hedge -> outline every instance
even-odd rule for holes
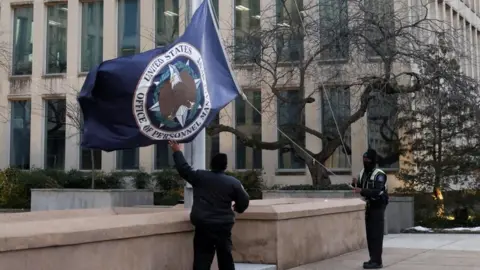
[[[26,171],[10,168],[4,170],[0,170],[0,208],[19,209],[27,209],[30,207],[31,189],[48,188],[90,189],[91,185],[91,173],[74,170],[69,171],[34,169]],[[95,189],[121,189],[126,187],[126,180],[130,179],[134,186],[138,189],[151,189],[155,192],[154,197],[155,204],[170,205],[178,203],[179,200],[183,199],[183,193],[184,181],[175,170],[169,169],[149,174],[143,171],[131,172],[115,172],[107,173],[99,171],[95,173]],[[226,172],[236,177],[240,180],[252,199],[261,199],[261,191],[263,188],[263,183],[260,172],[255,171],[248,171],[244,172]]]

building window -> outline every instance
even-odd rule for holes
[[[348,24],[348,0],[320,0],[320,27],[321,45],[320,49],[322,50],[321,57],[322,60],[347,60],[349,53],[349,40],[348,35],[349,31]]]
[[[260,26],[260,0],[235,0],[235,27],[234,31],[235,39],[235,49],[234,56],[235,62],[239,64],[256,62],[260,59],[261,53],[261,41],[259,36]]]
[[[68,11],[67,4],[61,3],[56,3],[47,5],[47,33],[46,56],[46,74],[52,74],[65,73],[67,69],[67,29]]]
[[[304,126],[304,107],[301,103],[303,91],[295,90],[287,90],[282,92],[281,91],[282,99],[277,98],[277,120],[278,128],[290,138],[288,139],[280,132],[278,132],[278,136],[279,140],[286,141],[292,140],[302,147],[305,147],[305,133],[295,129],[294,126],[299,124]],[[305,162],[297,156],[291,148],[288,146],[278,150],[278,169],[305,169]]]
[[[277,52],[278,56],[281,61],[298,61],[303,55],[303,27],[301,15],[303,8],[303,0],[277,0],[276,3],[277,25]]]
[[[344,125],[349,118],[351,113],[350,108],[350,92],[348,88],[342,87],[332,87],[322,91],[323,95],[322,102],[322,132],[329,142],[330,141],[339,137],[339,128]],[[345,145],[340,145],[325,163],[326,167],[340,169],[351,168],[350,164],[351,152],[351,131],[349,127],[342,138]]]
[[[155,145],[155,160],[154,169],[157,170],[168,169],[173,167],[174,163],[172,154],[173,154],[171,149],[166,141],[161,141]]]
[[[244,101],[241,97],[238,97],[235,102],[235,109],[236,113],[235,116],[236,129],[248,136],[257,141],[261,141],[262,137],[261,120],[261,114]],[[262,149],[253,148],[245,146],[242,141],[236,138],[236,169],[262,169]],[[249,101],[254,105],[257,110],[261,111],[261,91],[244,91]]]
[[[118,150],[117,152],[116,161],[116,166],[117,170],[138,170],[139,168],[139,148],[133,148],[131,149]]]
[[[370,102],[367,110],[368,128],[368,138],[369,148],[375,149],[377,152],[378,160],[378,166],[382,168],[392,168],[394,169],[399,168],[399,151],[398,147],[399,143],[399,139],[396,122],[398,110],[397,99],[393,95],[386,96],[383,94],[377,94]]]
[[[45,100],[45,108],[46,122],[45,126],[46,134],[46,142],[45,168],[50,169],[64,169],[65,162],[66,122],[66,103],[65,99]]]
[[[386,1],[382,0],[365,0],[366,39],[366,49],[367,57],[374,57],[389,58],[393,57],[395,46],[395,27],[394,20],[395,16],[394,5],[394,1],[390,0]]]
[[[31,101],[21,100],[23,101],[11,101],[11,118],[10,151],[10,166],[15,168],[24,169],[30,169],[30,134],[31,130],[30,126],[31,120]]]
[[[97,170],[101,170],[102,164],[102,151],[97,149],[91,149],[81,148],[81,152],[80,167],[81,170],[90,170],[94,169]],[[94,166],[91,165],[93,164]]]
[[[211,136],[207,134],[206,135],[206,167],[208,168],[211,160],[216,154],[220,153],[220,135],[218,134]],[[216,125],[220,124],[220,114],[217,114],[216,118],[210,123]]]
[[[103,1],[95,1],[93,2],[86,2],[82,3],[82,25],[81,48],[81,72],[88,72],[103,61]]]
[[[25,7],[19,7],[14,9],[14,18],[13,41],[13,66],[12,75],[32,75],[32,62],[33,40],[32,30],[33,26],[33,6],[27,6]]]
[[[128,56],[136,54],[140,52],[140,17],[139,0],[118,0],[118,23],[118,56]]]
[[[167,45],[173,42],[178,37],[179,33],[179,0],[156,0],[156,39],[155,37],[156,46],[159,47]]]
[[[220,16],[219,13],[219,0],[212,0],[213,7],[215,15],[214,13],[214,15],[217,22],[218,24],[219,16]]]

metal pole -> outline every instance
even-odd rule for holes
[[[185,145],[184,152],[185,150],[185,156],[187,160],[192,166],[195,169],[206,169],[205,155],[206,157],[206,133],[204,128],[191,143]],[[187,183],[184,188],[184,208],[191,208],[193,204],[193,189],[190,184]],[[191,18],[196,10],[201,4],[203,0],[189,0],[190,8],[190,12],[189,17]]]

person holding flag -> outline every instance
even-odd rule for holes
[[[215,155],[212,159],[210,164],[211,170],[194,170],[186,161],[178,143],[170,140],[169,144],[172,150],[175,166],[180,176],[192,185],[194,190],[194,197],[192,210],[190,216],[191,222],[195,226],[194,245],[194,257],[193,270],[209,270],[216,252],[219,270],[235,270],[232,254],[232,246],[231,233],[235,220],[235,212],[242,213],[249,207],[249,196],[238,179],[224,174],[227,167],[227,156],[222,153]]]
[[[211,5],[209,0],[205,0],[197,9],[183,35],[167,46],[143,52],[132,56],[122,57],[106,61],[89,72],[80,92],[78,100],[83,116],[84,123],[81,138],[82,148],[111,151],[141,147],[173,141],[184,143],[190,142],[215,118],[218,112],[242,93],[233,76],[218,30]],[[248,206],[248,196],[239,181],[222,173],[226,167],[226,155],[217,155],[212,162],[212,171],[195,171],[186,162],[177,143],[171,143],[176,165],[181,175],[194,186],[194,204],[191,215],[196,228],[194,244],[195,255],[194,262],[194,270],[209,270],[216,248],[220,270],[234,269],[233,259],[231,253],[231,231],[234,219],[231,202],[236,201],[234,209],[241,214]]]

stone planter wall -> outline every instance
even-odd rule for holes
[[[413,197],[400,197],[390,196],[390,201],[385,214],[385,233],[400,233],[402,229],[409,228],[414,226],[414,201]],[[262,192],[263,199],[294,198],[350,198],[361,197],[357,194],[355,194],[350,190],[334,190],[330,191],[326,190],[266,190]]]
[[[77,189],[31,189],[31,211],[61,210],[76,209],[102,208],[119,207],[128,207],[140,205],[153,205],[153,192],[148,190],[125,190],[121,189],[117,190],[99,190]]]

